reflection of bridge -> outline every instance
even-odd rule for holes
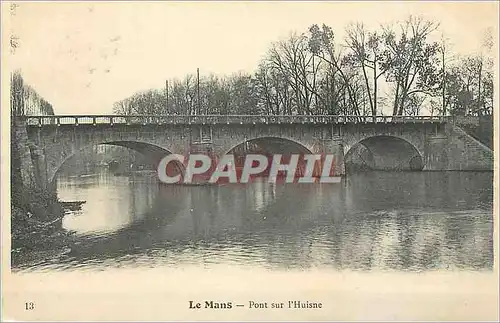
[[[209,152],[216,156],[221,156],[249,142],[257,143],[271,153],[326,153],[336,155],[336,174],[345,174],[346,165],[363,164],[373,169],[468,170],[492,170],[493,154],[489,148],[470,136],[460,128],[462,122],[475,122],[463,117],[459,122],[456,118],[437,116],[343,116],[321,115],[310,116],[298,115],[281,116],[263,115],[204,115],[192,116],[180,115],[158,116],[88,115],[60,115],[56,116],[28,116],[23,120],[27,130],[28,140],[32,145],[35,167],[43,183],[51,183],[62,164],[77,151],[98,144],[107,144],[127,147],[149,156],[154,163],[167,154],[172,153],[184,155],[195,152]]]

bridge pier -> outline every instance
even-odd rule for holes
[[[428,141],[424,158],[425,159],[424,164],[425,165],[424,170],[435,171],[442,170],[446,170],[448,167],[448,152],[447,148],[448,144],[447,137],[443,135],[437,135],[429,138]]]
[[[48,179],[47,169],[47,165],[44,150],[31,143],[30,144],[31,157],[34,165],[34,167],[36,180],[39,187],[44,189],[53,190],[55,191],[55,188],[51,184]]]
[[[344,149],[343,138],[340,136],[334,136],[330,139],[326,139],[322,141],[321,146],[321,154],[326,155],[333,155],[334,159],[334,165],[333,163],[334,171],[333,175],[338,176],[345,176]]]
[[[11,153],[11,159],[14,181],[13,185],[21,185],[25,187],[36,187],[44,190],[55,191],[55,187],[52,186],[48,178],[48,167],[44,150],[38,146],[31,140],[29,138],[26,128],[26,123],[22,120],[14,118],[12,122]]]
[[[11,169],[13,181],[12,185],[19,185],[27,187],[36,186],[39,181],[37,180],[36,175],[34,162],[33,162],[29,144],[28,134],[26,128],[26,124],[21,120],[17,118],[13,118],[11,124]]]

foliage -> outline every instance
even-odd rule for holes
[[[379,114],[416,115],[423,113],[442,114],[491,114],[493,107],[493,61],[490,54],[493,42],[491,29],[486,31],[481,54],[466,56],[450,61],[448,43],[431,40],[439,29],[439,24],[419,17],[410,16],[406,20],[390,25],[381,26],[379,30],[369,30],[361,23],[354,23],[347,26],[345,39],[339,39],[332,28],[326,25],[311,25],[305,33],[290,33],[288,37],[273,43],[253,74],[240,73],[224,77],[210,75],[201,79],[198,86],[195,75],[188,75],[182,80],[170,80],[164,90],[151,90],[135,94],[114,104],[114,112],[121,114],[285,114],[297,115],[326,114],[375,115]]]
[[[56,214],[61,212],[56,193],[47,190],[35,187],[29,187],[18,185],[13,185],[11,193],[11,202],[13,206],[23,211],[23,215],[33,216],[35,218],[39,220],[47,220],[52,218]],[[27,218],[21,219],[12,218],[12,223],[27,220]]]

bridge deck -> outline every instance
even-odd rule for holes
[[[129,125],[138,124],[142,125],[189,124],[341,124],[372,123],[442,123],[449,122],[450,117],[442,116],[365,116],[343,115],[138,115],[134,116],[120,115],[55,115],[51,116],[26,116],[24,117],[28,125],[35,126],[58,125],[78,125],[83,124],[98,125],[111,125],[118,124]]]

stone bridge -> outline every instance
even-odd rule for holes
[[[186,156],[191,153],[208,152],[218,157],[254,142],[270,153],[327,153],[336,155],[336,173],[343,175],[351,168],[362,167],[386,170],[421,170],[436,171],[493,170],[493,154],[492,150],[465,132],[455,118],[436,116],[277,116],[262,115],[142,116],[102,115],[83,116],[79,115],[58,115],[54,116],[24,116],[20,123],[25,125],[28,142],[31,146],[31,154],[37,175],[46,186],[52,183],[64,162],[78,151],[99,144],[115,145],[133,149],[149,157],[154,164],[169,152]]]

